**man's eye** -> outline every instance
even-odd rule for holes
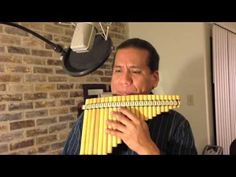
[[[114,71],[114,72],[119,73],[121,72],[121,70],[117,69],[115,70]]]
[[[140,74],[142,72],[139,70],[135,70],[131,72],[135,74]]]

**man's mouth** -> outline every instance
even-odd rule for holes
[[[120,93],[116,93],[113,95],[121,96],[134,95],[138,93],[130,92],[118,92]]]

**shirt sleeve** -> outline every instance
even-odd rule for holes
[[[169,147],[170,152],[168,154],[186,155],[197,155],[197,151],[195,146],[194,139],[190,125],[188,121],[186,120],[184,120],[178,125],[176,130],[170,142]]]
[[[62,154],[65,155],[78,155],[80,151],[81,136],[82,132],[83,118],[83,112],[78,118],[78,119],[75,124],[69,135],[68,139],[66,141]]]

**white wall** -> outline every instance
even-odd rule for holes
[[[129,23],[129,37],[140,37],[152,43],[156,48],[160,56],[160,81],[159,86],[155,89],[155,93],[168,94],[178,94],[182,97],[181,108],[177,110],[181,113],[190,121],[199,155],[205,146],[205,145],[214,143],[212,110],[211,81],[210,58],[210,41],[209,43],[211,25],[206,23]]]

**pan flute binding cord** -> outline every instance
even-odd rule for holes
[[[80,153],[82,155],[104,155],[112,153],[112,148],[115,147],[122,142],[121,139],[106,133],[107,126],[106,121],[110,119],[111,121],[116,119],[110,115],[111,111],[116,111],[120,107],[124,107],[128,109],[138,117],[142,119],[147,120],[151,119],[162,113],[180,107],[180,97],[177,95],[149,95],[137,95],[117,96],[113,96],[107,97],[86,99],[85,104],[82,109],[84,110],[84,121],[82,131],[82,135]]]

